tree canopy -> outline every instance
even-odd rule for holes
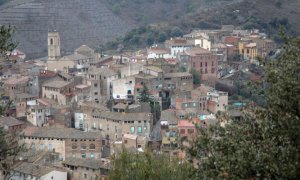
[[[6,56],[7,52],[11,52],[12,51],[17,47],[17,43],[13,41],[13,37],[14,29],[10,26],[6,26],[2,25],[4,26],[0,26],[0,56]]]
[[[191,170],[191,166],[187,163],[182,161],[176,158],[171,158],[165,155],[159,154],[161,155],[155,155],[152,153],[147,151],[144,153],[130,153],[124,149],[121,154],[117,155],[119,156],[112,159],[113,168],[109,175],[108,179],[113,180],[138,180],[142,179],[153,180],[166,180],[164,179],[173,180],[184,180],[189,178]]]
[[[265,86],[264,93],[267,103],[266,108],[250,108],[244,112],[245,116],[241,121],[232,121],[227,116],[223,117],[229,122],[225,125],[218,124],[207,129],[199,128],[199,134],[189,151],[193,160],[198,161],[198,166],[195,177],[202,179],[300,179],[300,131],[300,50],[300,38],[291,39],[285,38],[285,43],[282,47],[282,52],[276,60],[271,60],[264,66],[265,72],[265,76],[264,80]]]

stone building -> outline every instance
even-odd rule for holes
[[[64,170],[52,167],[36,164],[25,162],[20,162],[22,163],[17,163],[12,169],[10,180],[36,180],[62,180],[67,180],[67,172]],[[0,177],[1,179],[1,175]]]
[[[48,119],[50,115],[50,108],[42,105],[35,105],[31,106],[28,106],[27,111],[27,121],[31,123],[31,124],[35,126],[40,127],[47,124],[48,123]]]
[[[19,94],[24,93],[28,93],[29,91],[29,85],[30,77],[28,76],[23,76],[21,77],[13,77],[4,82],[4,86],[5,94],[9,96],[10,98],[10,100],[15,100],[16,95]]]
[[[57,102],[58,104],[63,105],[69,105],[74,95],[73,92],[74,92],[73,87],[74,89],[74,84],[71,82],[64,81],[60,80],[52,80],[48,82],[47,82],[42,85],[42,97],[45,98],[51,99]]]
[[[12,117],[0,117],[0,127],[7,131],[13,132],[20,131],[26,127],[24,126],[26,126],[24,122]]]
[[[128,113],[106,112],[95,112],[93,113],[92,114],[92,118],[87,122],[89,127],[93,127],[95,132],[96,131],[100,131],[101,132],[103,136],[112,141],[116,141],[122,138],[124,134],[133,134],[141,136],[146,137],[148,138],[152,129],[153,119],[153,117],[151,113]]]
[[[193,78],[192,74],[184,72],[180,72],[176,73],[168,73],[164,74],[164,89],[171,91],[176,94],[176,92],[189,91],[193,90]]]
[[[92,132],[85,132],[69,128],[56,128],[38,127],[40,128],[34,127],[26,127],[23,132],[21,143],[24,143],[27,148],[32,151],[43,151],[54,152],[59,153],[61,159],[64,160],[67,158],[80,158],[87,159],[85,158],[96,159],[100,159],[101,155],[102,139],[100,133]]]
[[[70,180],[85,180],[83,179],[92,180],[98,180],[108,177],[109,163],[106,162],[101,160],[91,159],[68,158],[67,159],[62,163],[64,167],[68,169],[69,175]]]
[[[117,73],[112,70],[108,68],[102,68],[90,67],[86,76],[85,79],[87,85],[90,86],[90,91],[91,101],[93,101],[97,103],[99,103],[101,99],[106,98],[110,96],[110,86],[113,80],[117,79],[118,77]]]
[[[188,70],[192,69],[192,68],[198,71],[201,75],[201,79],[204,81],[212,81],[217,79],[218,66],[218,62],[217,59],[218,59],[217,55],[205,49],[199,48],[194,48],[187,51],[186,52],[189,57],[189,66]]]

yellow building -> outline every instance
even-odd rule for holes
[[[248,42],[239,42],[239,53],[243,58],[245,60],[249,60],[251,64],[252,63],[257,63],[257,47],[256,43]]]

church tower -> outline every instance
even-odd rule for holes
[[[48,32],[48,60],[55,60],[60,57],[60,37],[58,32],[54,31],[52,32]]]

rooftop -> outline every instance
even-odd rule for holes
[[[58,88],[62,88],[72,83],[70,82],[59,80],[52,80],[54,81],[47,82],[43,84],[43,87],[47,87]]]
[[[168,73],[164,74],[164,77],[167,78],[184,77],[185,76],[192,76],[192,74],[185,72],[179,72],[175,73]]]
[[[195,127],[195,125],[192,121],[186,120],[180,120],[178,123],[178,127]]]
[[[65,56],[59,59],[59,61],[69,60],[73,61],[84,60],[88,59],[88,57],[81,54],[70,54],[72,55]]]
[[[12,126],[21,125],[25,123],[15,118],[11,117],[0,117],[0,126],[3,125],[10,126],[8,127]]]
[[[23,130],[24,136],[25,136],[45,138],[52,138],[71,139],[98,139],[102,136],[101,135],[100,133],[92,132],[85,132],[71,128],[58,128],[40,127],[28,127]]]
[[[28,83],[26,82],[30,79],[29,78],[28,76],[23,76],[21,77],[15,77],[8,79],[5,83],[5,84],[10,85],[14,85],[24,83]]]
[[[176,115],[176,111],[173,109],[168,109],[166,110],[165,110],[161,112],[161,117],[159,118],[163,121],[167,121],[169,125],[177,124],[178,122]]]
[[[51,172],[56,170],[56,169],[46,166],[37,165],[32,163],[23,162],[21,163],[16,164],[13,168],[14,171],[29,175],[31,175],[35,177],[40,177],[45,175]]]
[[[81,45],[80,47],[75,50],[75,52],[84,52],[82,51],[87,52],[92,52],[90,51],[94,52],[94,49],[93,49],[86,45]]]
[[[108,112],[100,112],[93,115],[98,115],[102,117],[103,118],[116,120],[121,121],[140,121],[149,120],[149,117],[153,118],[151,113],[126,113]]]
[[[91,159],[84,159],[72,158],[68,158],[62,163],[65,164],[78,167],[82,167],[89,168],[93,169],[98,170],[101,168],[109,169],[108,168],[108,166],[104,166],[106,165],[102,163],[101,160]]]
[[[113,107],[113,108],[118,109],[125,109],[129,106],[128,105],[123,103],[119,103],[114,106]]]
[[[194,48],[187,50],[186,53],[191,56],[194,56],[206,54],[211,54],[211,52],[209,50],[201,48],[202,47],[194,47]]]
[[[158,72],[162,72],[162,69],[156,66],[146,66],[143,68],[148,69],[152,71]]]

